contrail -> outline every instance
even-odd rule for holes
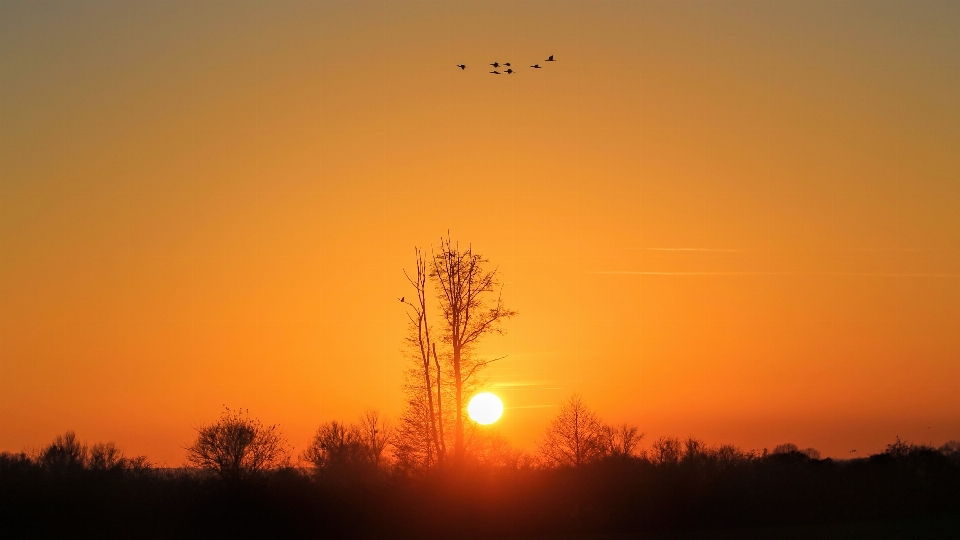
[[[940,273],[868,273],[846,272],[666,272],[644,271],[592,271],[591,274],[619,275],[649,275],[672,276],[794,276],[807,275],[830,276],[853,276],[876,277],[928,277],[943,278],[960,277],[960,274]]]
[[[700,248],[638,248],[640,249],[652,251],[681,251],[704,252],[740,252],[743,250],[735,249],[722,249]],[[630,249],[636,249],[635,247]]]
[[[540,405],[533,405],[521,406],[505,407],[505,409],[527,409],[550,408],[555,407],[558,405],[550,404],[544,404]]]
[[[492,388],[510,388],[533,387],[539,387],[545,384],[549,384],[549,381],[534,381],[532,382],[500,382],[494,383],[489,386]]]

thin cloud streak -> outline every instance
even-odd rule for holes
[[[672,276],[795,276],[808,275],[831,276],[853,276],[876,277],[928,277],[943,278],[960,277],[960,274],[940,273],[868,273],[846,272],[667,272],[645,271],[592,271],[591,274],[619,275],[649,275]]]
[[[839,248],[805,249],[786,250],[778,249],[751,248],[737,249],[707,248],[675,247],[645,247],[643,248],[626,248],[627,250],[634,251],[642,250],[647,251],[678,252],[711,252],[734,253],[763,253],[806,252],[827,253],[858,252],[888,252],[893,253],[902,252],[906,253],[925,252],[945,252],[956,251],[956,248]]]
[[[531,382],[500,382],[494,383],[489,386],[492,388],[511,388],[534,387],[539,387],[545,384],[551,383],[547,381],[533,381]]]
[[[735,249],[722,249],[700,248],[639,248],[641,249],[651,251],[667,251],[674,252],[672,251],[691,252],[740,252],[743,250]]]
[[[537,405],[516,406],[510,407],[505,407],[506,410],[517,409],[534,409],[551,408],[559,406],[555,404],[539,404]]]

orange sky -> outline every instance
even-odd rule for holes
[[[401,269],[412,268],[413,246],[430,247],[448,230],[501,267],[509,305],[520,312],[504,336],[484,342],[483,355],[510,355],[486,373],[507,407],[499,429],[520,447],[531,448],[560,401],[576,391],[607,420],[635,422],[648,437],[689,435],[758,449],[789,441],[836,456],[879,451],[896,437],[935,445],[960,436],[960,31],[960,4],[953,2],[102,2],[0,2],[0,451],[36,447],[69,428],[89,442],[110,440],[161,463],[178,464],[197,424],[217,418],[222,405],[246,407],[266,422],[280,422],[291,443],[301,449],[321,421],[353,418],[368,406],[399,414],[405,315],[396,297],[409,293]],[[493,60],[520,66],[516,75],[488,75]],[[540,70],[525,68],[551,54],[559,60]]]

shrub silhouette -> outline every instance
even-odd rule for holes
[[[88,457],[88,450],[86,445],[80,443],[73,431],[69,431],[58,437],[41,451],[38,460],[43,468],[50,472],[61,473],[77,472],[86,466]]]
[[[225,481],[236,483],[258,475],[266,470],[286,464],[289,460],[286,444],[278,425],[265,426],[258,420],[239,410],[234,412],[226,409],[217,422],[197,428],[197,440],[187,448],[187,461],[201,470],[213,472]]]

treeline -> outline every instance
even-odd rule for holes
[[[36,451],[0,454],[0,532],[4,538],[62,536],[162,538],[231,537],[344,537],[483,538],[669,531],[684,529],[784,526],[955,516],[960,517],[960,443],[954,441],[937,448],[894,440],[882,453],[851,460],[821,459],[816,450],[785,443],[769,451],[745,451],[731,445],[712,446],[694,438],[663,438],[644,445],[635,426],[607,426],[575,396],[564,404],[532,455],[517,451],[491,432],[466,437],[464,463],[415,467],[397,457],[395,430],[376,412],[367,412],[357,422],[328,422],[321,425],[305,451],[291,457],[277,426],[266,426],[242,411],[227,411],[217,422],[201,426],[188,452],[190,466],[174,469],[153,467],[143,456],[128,457],[112,443],[85,445],[71,432]]]

